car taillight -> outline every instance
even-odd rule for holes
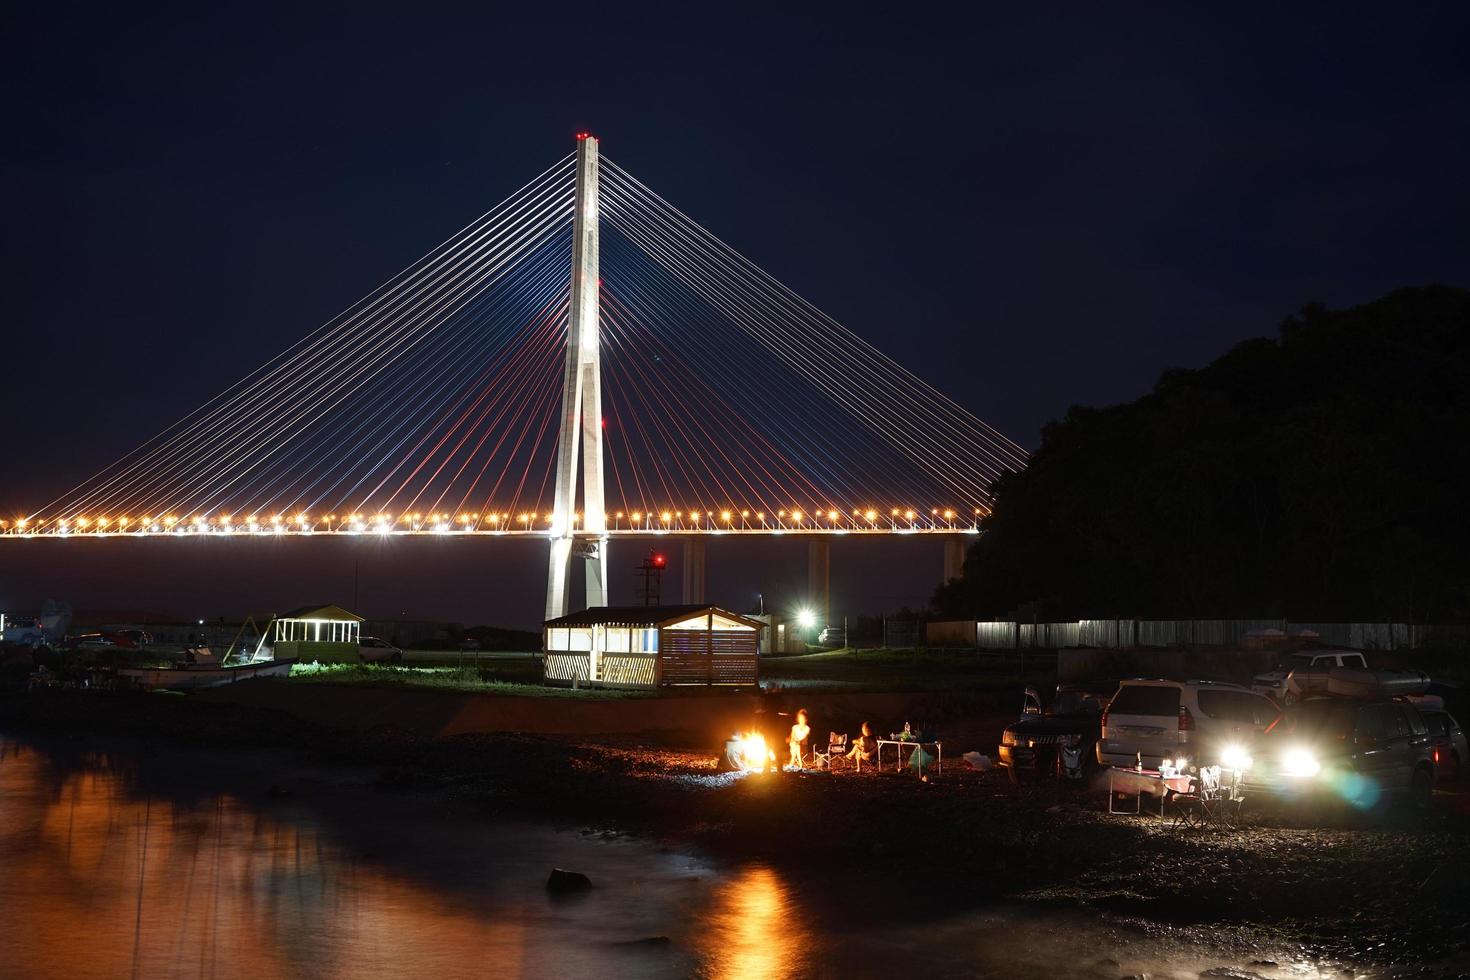
[[[1180,732],[1191,731],[1195,728],[1193,716],[1186,707],[1181,705],[1179,709],[1178,722],[1178,728]]]
[[[1440,754],[1439,749],[1440,748],[1436,747],[1433,752],[1433,760],[1435,765],[1438,766],[1440,763]]]

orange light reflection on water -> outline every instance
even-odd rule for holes
[[[809,976],[807,965],[813,939],[803,920],[803,911],[787,885],[776,872],[767,867],[753,866],[745,869],[718,890],[709,922],[708,975],[715,980],[743,980]]]
[[[126,775],[106,769],[65,773],[48,766],[39,752],[10,751],[0,767],[4,820],[0,820],[0,890],[7,912],[0,926],[0,946],[7,949],[0,975],[23,977],[314,977],[443,975],[458,968],[484,975],[522,975],[527,973],[521,924],[479,916],[475,909],[353,859],[313,826],[273,820],[225,793],[181,803],[131,793]]]

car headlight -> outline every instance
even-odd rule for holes
[[[1245,771],[1251,769],[1253,759],[1240,745],[1226,746],[1221,755],[1221,764],[1226,768],[1239,771]]]
[[[1002,745],[1011,746],[1015,746],[1017,743],[1017,739],[1016,734],[1009,730],[1004,730],[1002,737]]]
[[[1321,766],[1314,754],[1306,749],[1296,748],[1287,751],[1282,757],[1283,770],[1289,775],[1299,777],[1311,777],[1316,775],[1320,772]]]

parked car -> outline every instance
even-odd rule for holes
[[[1441,708],[1430,708],[1418,707],[1419,712],[1434,740],[1435,760],[1438,778],[1447,781],[1456,781],[1464,775],[1463,766],[1470,756],[1465,732],[1453,715]]]
[[[1070,774],[1063,761],[1063,748],[1079,752],[1082,762],[1092,756],[1100,733],[1101,717],[1109,695],[1086,685],[1059,685],[1051,705],[1043,712],[1036,691],[1026,690],[1023,717],[1004,730],[998,752],[998,764],[1006,768],[1012,781],[1019,782],[1023,775],[1055,772],[1059,778]]]
[[[129,628],[110,632],[105,635],[120,647],[131,649],[141,649],[154,642],[151,633],[140,629]]]
[[[1308,651],[1286,654],[1281,657],[1271,671],[1253,677],[1251,690],[1271,698],[1279,704],[1284,704],[1288,701],[1287,679],[1292,671],[1301,668],[1347,667],[1366,668],[1366,662],[1362,653],[1355,651],[1332,650],[1328,651]]]
[[[818,645],[833,647],[845,646],[845,628],[839,627],[827,626],[819,634],[817,640]]]
[[[1426,721],[1412,704],[1402,700],[1329,697],[1306,699],[1286,708],[1279,720],[1258,738],[1251,749],[1251,764],[1244,778],[1245,792],[1321,802],[1344,802],[1365,810],[1384,799],[1406,800],[1417,812],[1429,810],[1435,780],[1434,741]]]
[[[1182,757],[1203,765],[1219,763],[1227,749],[1248,742],[1279,717],[1280,710],[1270,699],[1239,685],[1205,681],[1137,680],[1123,680],[1102,715],[1096,754],[1099,765],[1131,767],[1141,760],[1146,767],[1156,769],[1164,759],[1178,760]]]
[[[81,634],[68,636],[65,641],[65,647],[74,650],[99,649],[119,646],[109,635],[98,632],[94,633]]]
[[[403,659],[403,651],[394,645],[380,638],[374,637],[364,637],[360,639],[359,650],[360,661],[366,663],[384,663],[401,664]]]
[[[3,631],[0,631],[0,641],[33,649],[50,648],[53,642],[52,633],[35,617],[10,617],[0,616],[0,624],[3,624]]]

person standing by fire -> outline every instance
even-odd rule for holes
[[[805,753],[810,735],[810,729],[807,712],[804,708],[798,710],[787,741],[790,746],[790,758],[789,765],[798,768],[804,768]]]

